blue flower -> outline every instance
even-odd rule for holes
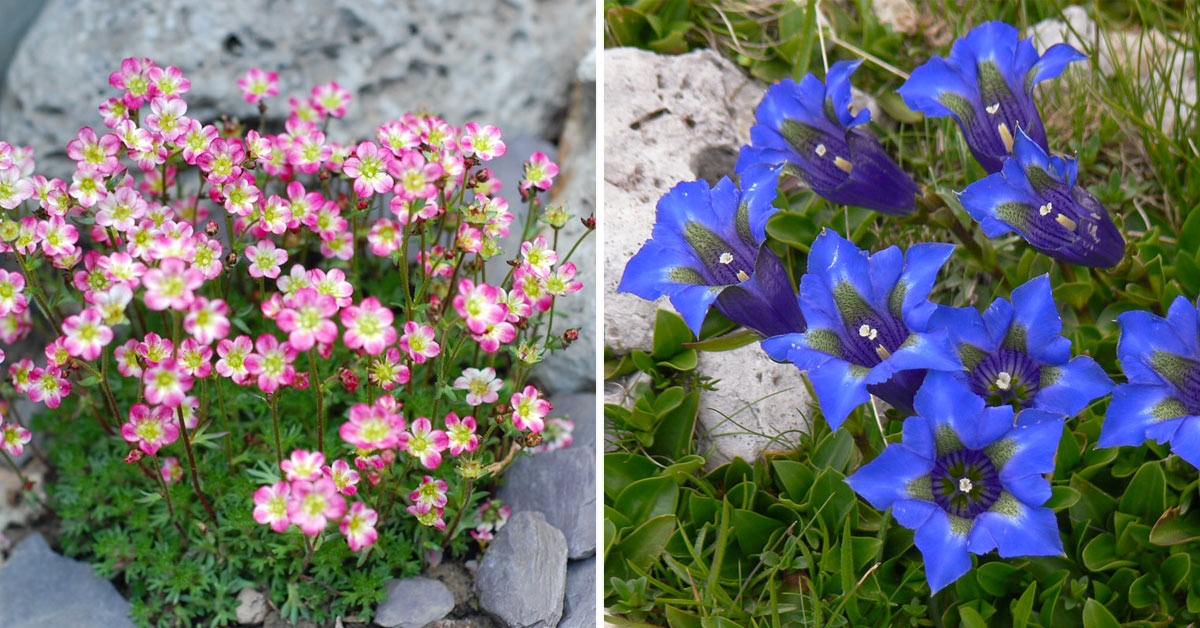
[[[874,136],[855,127],[869,121],[871,113],[865,109],[852,116],[849,109],[851,97],[849,77],[862,61],[839,61],[828,69],[826,85],[809,73],[797,84],[788,78],[770,87],[756,111],[757,123],[751,129],[751,145],[742,147],[735,169],[744,187],[765,184],[774,189],[781,171],[796,176],[813,191],[831,202],[865,207],[889,214],[907,214],[914,210],[917,185],[891,159]]]
[[[999,172],[1006,156],[1011,154],[1018,129],[1024,130],[1045,150],[1047,146],[1045,131],[1033,98],[1032,89],[1035,83],[1058,76],[1067,64],[1087,57],[1067,44],[1055,44],[1039,57],[1030,39],[1020,39],[1016,28],[1002,22],[994,21],[979,25],[954,43],[948,58],[935,57],[916,69],[898,90],[908,107],[932,117],[954,116],[962,129],[969,147],[982,167],[989,172]]]
[[[981,555],[996,549],[1001,557],[1064,555],[1055,514],[1043,505],[1051,495],[1050,483],[1042,476],[1054,471],[1054,459],[1065,421],[1061,416],[1034,409],[1022,411],[1015,418],[1012,406],[985,407],[984,401],[951,373],[929,372],[915,399],[916,414],[903,422],[903,443],[888,445],[884,452],[845,481],[877,509],[892,508],[893,517],[902,525],[915,531],[914,540],[924,559],[928,583],[933,593],[954,582],[971,568],[969,553]]]
[[[1001,172],[990,175],[968,186],[959,197],[963,206],[980,225],[987,237],[995,237],[1015,230],[1037,250],[1053,258],[1076,264],[1097,267],[1111,267],[1120,262],[1124,254],[1125,241],[1103,206],[1085,189],[1076,184],[1077,164],[1073,159],[1050,156],[1021,130],[1017,135],[1013,158],[1006,161]]]
[[[761,347],[775,360],[793,362],[799,369],[806,369],[826,420],[836,430],[855,407],[867,401],[872,393],[901,410],[911,409],[912,399],[927,369],[955,371],[963,369],[944,330],[927,333],[927,323],[936,306],[927,299],[938,271],[952,253],[953,245],[941,243],[923,243],[912,246],[903,254],[895,245],[870,256],[828,228],[815,240],[808,258],[808,271],[801,280],[799,299],[809,329],[764,340]]]
[[[731,320],[754,330],[765,337],[805,330],[805,323],[786,272],[777,256],[764,244],[766,219],[777,210],[770,205],[775,197],[775,188],[753,188],[743,192],[726,177],[711,189],[704,181],[679,183],[660,199],[651,238],[627,264],[617,291],[632,293],[650,301],[666,295],[693,332],[698,332],[708,310],[713,305]]]
[[[1136,446],[1151,438],[1161,443],[1170,443],[1171,451],[1196,467],[1200,467],[1200,314],[1195,306],[1183,297],[1176,297],[1165,319],[1145,311],[1126,312],[1117,317],[1121,327],[1118,356],[1129,383],[1117,386],[1107,412],[1098,443],[1098,447]]]
[[[1061,336],[1062,322],[1055,305],[1048,276],[1041,275],[1012,291],[1012,303],[1004,299],[996,299],[983,314],[974,308],[953,308],[941,306],[930,320],[930,328],[946,328],[964,367],[964,378],[973,392],[982,397],[992,406],[1011,404],[1017,410],[1036,408],[1070,417],[1079,413],[1093,400],[1109,393],[1114,384],[1101,367],[1090,357],[1082,356],[1071,359],[1071,340]]]

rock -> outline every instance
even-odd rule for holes
[[[911,35],[915,35],[918,31],[918,21],[916,12],[909,0],[873,0],[873,8],[876,16],[880,22],[889,26],[896,32]]]
[[[453,562],[444,562],[437,566],[428,568],[425,576],[435,579],[445,585],[453,594],[455,606],[464,606],[469,604],[473,598],[473,575],[464,565]]]
[[[268,611],[265,596],[258,590],[251,588],[244,588],[239,593],[237,598],[236,619],[241,624],[258,624],[263,622]]]
[[[557,625],[563,614],[567,567],[567,545],[563,533],[548,523],[541,513],[521,512],[513,515],[492,541],[481,562],[477,582],[480,607],[511,628],[553,628]]]
[[[335,80],[355,95],[348,117],[330,124],[331,139],[344,142],[373,135],[379,123],[408,111],[425,109],[438,112],[454,125],[473,120],[499,125],[508,135],[536,135],[551,139],[558,138],[571,85],[594,28],[595,2],[584,0],[545,3],[534,0],[517,0],[483,7],[470,0],[416,0],[409,2],[334,0],[322,4],[320,10],[289,10],[273,0],[211,0],[204,2],[164,3],[151,0],[99,0],[83,3],[66,0],[50,0],[20,45],[8,71],[7,84],[22,87],[6,90],[0,103],[0,128],[12,144],[33,144],[42,156],[57,150],[57,161],[42,174],[60,176],[71,171],[61,151],[82,125],[101,126],[96,108],[115,92],[106,81],[125,56],[143,53],[162,65],[177,65],[192,82],[188,115],[209,122],[220,113],[257,118],[256,106],[243,102],[235,80],[251,66],[279,73],[281,94],[268,103],[271,119],[285,118],[288,96],[307,96],[312,86]]]
[[[388,598],[377,608],[374,622],[385,628],[421,628],[427,624],[442,619],[455,608],[455,595],[440,581],[424,577],[393,579],[387,584]]]
[[[546,521],[564,534],[570,558],[575,559],[594,555],[596,547],[595,505],[595,461],[591,448],[570,448],[523,457],[512,464],[505,475],[505,484],[496,495],[512,508],[513,513],[536,512]]]
[[[594,392],[558,395],[551,398],[553,408],[549,416],[569,418],[573,422],[572,443],[569,447],[586,449],[592,452],[596,439],[596,396]]]
[[[698,372],[717,379],[716,390],[702,392],[698,420],[701,453],[707,453],[706,468],[710,469],[738,457],[754,462],[766,449],[787,449],[795,444],[800,433],[808,431],[808,408],[816,402],[809,397],[800,372],[793,364],[773,362],[755,343],[732,351],[700,354]]]
[[[738,148],[749,141],[749,130],[766,87],[747,77],[737,65],[709,49],[676,56],[661,56],[634,48],[605,49],[604,174],[605,206],[604,279],[605,346],[621,354],[635,349],[650,350],[655,309],[667,301],[649,302],[633,295],[616,292],[625,264],[651,235],[657,200],[677,183],[702,178],[714,183],[734,169]]]
[[[582,561],[573,561],[568,565],[566,590],[563,616],[557,628],[590,628],[595,625],[596,611],[596,558],[590,558]]]
[[[128,616],[129,604],[117,591],[112,583],[95,575],[90,566],[53,553],[39,533],[33,533],[17,546],[7,563],[0,570],[0,625],[9,628],[41,628],[47,626],[71,626],[75,628],[118,628],[133,625]]]

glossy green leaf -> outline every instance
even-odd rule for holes
[[[1128,513],[1138,515],[1148,524],[1158,520],[1166,507],[1166,480],[1161,465],[1155,462],[1149,462],[1142,465],[1131,480],[1120,500],[1120,511]]]
[[[698,351],[717,352],[733,350],[753,343],[761,339],[756,333],[748,329],[741,329],[731,333],[695,342],[684,343],[684,346]]]
[[[1013,628],[1026,628],[1030,617],[1035,599],[1037,584],[1036,580],[1030,583],[1021,596],[1012,606],[1013,622]]]
[[[1090,598],[1084,603],[1083,616],[1083,622],[1084,628],[1119,628],[1120,624],[1108,609],[1095,600]]]
[[[657,310],[654,331],[652,357],[658,360],[665,360],[679,353],[683,348],[683,343],[692,341],[694,336],[681,316],[670,310],[662,308]]]
[[[1149,538],[1152,543],[1166,546],[1200,540],[1200,511],[1194,508],[1185,516],[1180,514],[1180,507],[1174,507],[1166,510],[1154,525]]]
[[[988,628],[988,625],[981,615],[973,608],[966,606],[962,606],[958,609],[963,628]]]
[[[636,525],[655,517],[675,512],[678,498],[679,488],[674,479],[665,477],[653,477],[634,481],[624,488],[615,500],[614,508],[623,513]]]
[[[604,488],[606,497],[613,499],[631,483],[641,479],[654,476],[658,472],[659,468],[654,462],[642,456],[624,452],[612,452],[604,455]]]
[[[616,555],[609,554],[611,558],[629,562],[641,571],[647,569],[657,560],[664,550],[669,539],[676,527],[676,517],[672,514],[658,516],[648,520],[630,533],[618,543],[614,549]]]
[[[1093,572],[1097,572],[1115,569],[1124,566],[1135,565],[1134,561],[1119,559],[1116,553],[1116,541],[1111,534],[1104,533],[1097,536],[1085,546],[1082,555],[1084,565]]]

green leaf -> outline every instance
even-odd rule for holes
[[[683,343],[693,341],[693,334],[684,321],[676,312],[661,308],[657,311],[654,332],[652,356],[657,360],[665,360],[674,356],[680,352],[683,347]]]
[[[904,123],[913,124],[921,121],[924,116],[919,112],[913,110],[906,105],[899,93],[893,92],[888,92],[877,97],[876,101],[884,112],[893,119]]]
[[[1085,307],[1093,292],[1093,285],[1089,282],[1079,281],[1081,282],[1063,283],[1053,289],[1053,295],[1056,301],[1062,303],[1066,303],[1077,309],[1081,309]]]
[[[1181,509],[1177,506],[1166,510],[1152,528],[1149,539],[1152,544],[1168,546],[1193,541],[1200,539],[1200,510],[1193,508],[1186,517],[1180,514]]]
[[[1195,251],[1200,250],[1200,212],[1191,211],[1188,216],[1183,225],[1180,232],[1178,242],[1178,249],[1182,251]]]
[[[628,561],[636,568],[644,571],[656,562],[664,550],[669,539],[676,529],[676,519],[674,514],[666,514],[649,519],[618,543],[615,549],[621,555],[618,557]]]
[[[1052,497],[1043,505],[1057,513],[1073,506],[1078,502],[1081,496],[1078,491],[1068,486],[1054,486],[1052,489]]]
[[[772,536],[777,532],[785,527],[785,523],[753,511],[737,508],[732,512],[733,528],[739,547],[746,556],[753,556],[761,553]]]
[[[1120,624],[1108,609],[1094,599],[1089,598],[1085,603],[1083,611],[1083,622],[1084,628],[1120,628]]]
[[[773,239],[806,253],[809,251],[809,245],[815,237],[817,232],[817,226],[811,218],[798,214],[787,212],[778,212],[769,219],[766,228],[767,234]]]
[[[958,608],[962,624],[966,628],[987,628],[988,626],[982,616],[974,609],[968,606],[962,606]]]
[[[701,391],[693,390],[681,399],[679,403],[671,410],[667,412],[659,424],[655,434],[655,441],[647,450],[652,454],[662,456],[672,460],[677,460],[692,451],[692,441],[697,418]]]
[[[776,460],[772,465],[788,497],[794,502],[799,503],[803,502],[813,483],[814,475],[810,467],[802,463],[788,460]]]
[[[742,329],[731,333],[695,342],[686,342],[683,346],[700,351],[717,352],[733,350],[753,343],[759,340],[759,336],[749,329]]]
[[[1146,522],[1156,521],[1166,509],[1166,479],[1160,464],[1156,462],[1147,462],[1140,467],[1129,484],[1121,498],[1119,507],[1121,511],[1139,516]]]
[[[1014,578],[1014,575],[1019,574],[1019,570],[1006,562],[995,561],[981,564],[975,571],[976,578],[981,588],[988,593],[995,596],[1003,596],[1008,594],[1009,585],[1019,583],[1019,578]]]
[[[817,468],[830,468],[843,473],[854,449],[854,442],[849,430],[839,430],[821,442],[812,456],[813,466]]]
[[[1161,563],[1160,571],[1165,589],[1169,592],[1174,593],[1186,582],[1188,582],[1188,575],[1190,571],[1190,555],[1186,553],[1178,553],[1169,557]]]
[[[692,614],[669,605],[665,607],[665,614],[669,628],[702,628],[701,619],[698,615]]]
[[[1096,572],[1114,569],[1124,566],[1136,565],[1134,561],[1119,559],[1116,554],[1116,544],[1113,535],[1106,533],[1102,533],[1090,541],[1085,547],[1082,553],[1083,564],[1091,571]]]
[[[1035,579],[1026,589],[1019,599],[1012,605],[1013,623],[1013,628],[1026,628],[1030,617],[1035,599],[1037,584]]]
[[[1130,586],[1128,594],[1129,604],[1135,608],[1147,608],[1157,603],[1157,595],[1153,586],[1155,578],[1153,574],[1147,573],[1137,578]]]
[[[817,11],[816,0],[808,0],[802,25],[799,32],[801,33],[799,45],[792,69],[792,78],[798,82],[808,72],[813,46],[813,40],[816,35],[816,15]]]
[[[606,496],[611,499],[615,499],[630,483],[645,478],[654,476],[658,471],[658,466],[652,461],[642,456],[623,452],[605,453],[604,460],[604,488]]]
[[[668,367],[678,371],[684,372],[694,370],[698,364],[698,355],[695,349],[686,348],[667,360],[658,361],[658,365]]]
[[[679,488],[673,478],[661,477],[653,477],[638,480],[625,487],[615,500],[614,508],[624,514],[636,525],[662,515],[675,513]]]

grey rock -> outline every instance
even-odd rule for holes
[[[237,621],[242,624],[258,624],[263,622],[267,613],[266,599],[262,592],[252,588],[243,588],[237,596],[238,605],[235,612]]]
[[[775,363],[755,344],[730,351],[700,354],[698,372],[717,379],[716,390],[702,392],[698,420],[701,451],[707,451],[706,468],[713,468],[738,457],[754,462],[766,449],[787,449],[795,445],[799,436],[808,430],[809,408],[814,402],[810,397],[802,379],[802,372],[790,363]]]
[[[592,450],[596,440],[596,394],[592,392],[558,395],[551,398],[553,408],[549,416],[560,417],[568,417],[574,424],[571,447]]]
[[[523,457],[515,462],[505,474],[505,484],[496,495],[513,509],[513,513],[538,512],[550,524],[564,533],[571,559],[582,558],[593,555],[596,549],[595,504],[595,460],[591,448],[570,448]]]
[[[119,628],[133,625],[128,616],[129,604],[117,591],[112,583],[95,575],[90,566],[54,553],[38,532],[25,538],[0,570],[0,625],[9,628],[43,628],[47,626],[70,626],[78,628]]]
[[[375,622],[385,628],[421,628],[431,622],[441,620],[455,608],[455,595],[440,581],[422,577],[391,580],[387,585],[388,599],[377,608]]]
[[[550,628],[557,625],[563,614],[567,569],[567,545],[562,533],[547,522],[540,512],[520,512],[513,515],[505,526],[499,531],[482,559],[477,580],[480,607],[512,628]]]
[[[564,614],[557,628],[589,628],[595,626],[596,610],[596,569],[597,565],[595,557],[580,561],[573,561],[568,564],[566,591],[564,605]]]
[[[498,125],[509,135],[534,135],[558,138],[571,84],[593,32],[595,3],[590,0],[551,2],[516,0],[484,6],[470,0],[279,2],[275,0],[211,0],[204,2],[164,3],[151,0],[49,0],[16,52],[7,75],[8,88],[0,101],[0,133],[10,142],[34,145],[42,156],[59,151],[47,174],[61,175],[70,169],[61,151],[82,124],[101,125],[96,106],[115,93],[106,80],[126,56],[149,56],[161,65],[177,65],[192,82],[188,115],[205,121],[225,112],[245,118],[257,117],[257,108],[242,101],[235,81],[250,66],[280,73],[280,95],[269,102],[269,118],[285,118],[288,96],[307,96],[312,86],[335,80],[356,96],[347,117],[330,124],[330,138],[343,143],[372,135],[379,123],[411,110],[435,110],[454,125],[476,119]]]
[[[604,277],[605,345],[618,353],[651,349],[653,319],[658,305],[670,307],[664,298],[655,304],[630,294],[615,292],[627,261],[651,235],[657,201],[678,182],[705,179],[713,183],[734,169],[738,147],[748,142],[753,113],[766,88],[748,77],[737,65],[714,52],[703,50],[676,56],[662,56],[632,48],[605,49],[604,174],[605,208]]]
[[[42,4],[38,2],[30,2],[26,0],[0,0],[0,15],[4,15],[5,19],[0,22],[0,92],[3,92],[6,70],[23,36],[42,8]]]

